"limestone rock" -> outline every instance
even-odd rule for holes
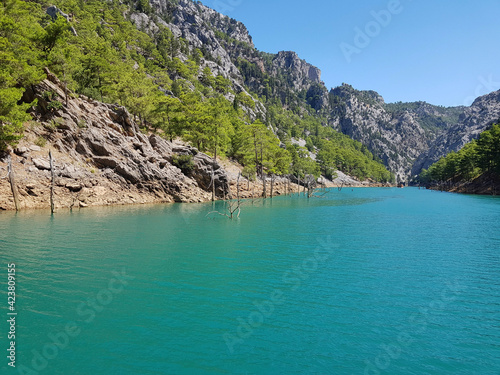
[[[19,147],[14,150],[14,151],[17,155],[22,156],[30,151],[29,150],[27,147]]]
[[[39,158],[33,158],[32,161],[36,168],[37,168],[40,170],[50,170],[50,165],[49,161]]]
[[[42,137],[47,140],[47,148],[52,149],[58,162],[54,166],[56,178],[55,194],[57,207],[64,207],[114,204],[156,202],[201,202],[211,199],[211,158],[192,147],[178,142],[173,143],[153,134],[148,137],[140,132],[137,125],[125,108],[115,105],[101,103],[87,98],[70,96],[66,104],[56,114],[46,110],[42,104],[36,108],[36,117],[49,124],[58,115],[58,130],[40,127],[26,130],[27,138]],[[26,169],[17,168],[16,173],[24,207],[46,207],[50,186],[50,164],[45,155],[36,154],[32,159],[25,159]],[[63,86],[57,79],[47,79],[29,89],[25,94],[32,100],[37,99],[43,103],[43,92],[51,90],[56,99],[65,104]],[[175,152],[193,155],[196,168],[187,176],[170,163]],[[217,195],[222,198],[229,188],[224,169],[215,162]],[[14,204],[10,200],[10,188],[5,180],[0,180],[0,205],[6,209],[12,209]],[[40,147],[21,142],[16,152],[20,155],[42,151]]]

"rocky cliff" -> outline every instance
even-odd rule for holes
[[[428,150],[429,146],[441,132],[448,128],[461,110],[453,108],[448,110],[422,102],[416,103],[406,103],[386,104],[381,96],[373,91],[359,91],[345,84],[330,91],[331,114],[329,122],[331,126],[340,131],[363,143],[377,156],[381,159],[391,171],[395,173],[398,180],[407,181],[414,162],[422,153]]]
[[[133,119],[124,107],[97,102],[84,97],[68,96],[68,102],[58,79],[49,73],[49,78],[25,93],[29,100],[38,98],[38,106],[34,111],[35,119],[26,130],[26,135],[13,154],[13,166],[23,208],[35,208],[48,207],[51,178],[48,150],[52,149],[54,158],[56,207],[163,202],[200,202],[210,200],[213,159],[186,144],[168,142],[155,134],[148,135],[141,132]],[[225,170],[216,161],[214,176],[217,197],[223,197],[229,190],[229,182]],[[14,209],[14,203],[7,179],[0,179],[0,209]],[[180,155],[192,155],[193,166],[184,172],[175,165],[175,159]],[[6,159],[0,161],[0,169],[7,171]],[[56,102],[66,104],[59,106],[49,105]]]
[[[331,108],[330,125],[364,144],[396,174],[399,180],[407,181],[449,152],[458,150],[471,140],[478,137],[480,133],[493,123],[498,122],[500,118],[500,91],[494,92],[476,99],[470,107],[444,107],[434,106],[424,102],[386,104],[380,95],[372,91],[359,91],[345,84],[330,91],[330,102]]]
[[[284,99],[302,92],[307,92],[313,87],[320,86],[321,96],[320,103],[325,106],[328,104],[328,93],[321,79],[321,73],[320,69],[308,63],[292,51],[283,51],[276,54],[270,54],[258,51],[253,44],[252,38],[244,24],[203,5],[189,0],[181,0],[174,2],[167,0],[150,0],[152,11],[148,14],[135,11],[130,13],[130,19],[141,29],[153,34],[162,26],[167,27],[178,38],[182,38],[188,42],[188,51],[179,51],[179,59],[186,60],[196,47],[203,52],[202,67],[208,66],[215,75],[220,74],[231,81],[232,87],[235,93],[243,92],[247,94],[253,93],[259,96],[277,96]],[[255,99],[256,106],[255,110],[246,109],[252,112],[253,118],[259,116],[265,119],[266,113],[265,105],[261,100]],[[229,92],[225,97],[231,101],[235,97]],[[268,87],[270,80],[273,87]]]
[[[432,164],[451,151],[457,151],[473,139],[477,139],[481,133],[488,128],[491,124],[500,122],[500,90],[480,97],[475,100],[470,107],[466,107],[456,123],[442,131],[423,153],[416,160],[412,168],[412,175],[418,174],[423,168],[427,169]]]
[[[186,0],[180,0],[175,4],[168,0],[150,0],[154,14],[132,13],[131,17],[141,27],[154,28],[164,24],[177,36],[187,40],[191,48],[202,48],[206,57],[204,64],[214,72],[231,80],[235,92],[253,93],[261,97],[260,101],[253,95],[257,105],[252,117],[266,118],[264,98],[279,98],[284,107],[309,108],[326,118],[325,123],[363,143],[402,181],[408,181],[422,169],[452,150],[456,150],[475,137],[493,121],[498,120],[497,107],[499,103],[498,95],[478,99],[470,108],[462,107],[443,108],[423,102],[386,104],[381,96],[373,91],[359,91],[346,84],[328,91],[321,79],[321,71],[301,58],[293,51],[282,51],[277,54],[269,54],[256,49],[246,27],[242,23],[223,15],[201,4]]]

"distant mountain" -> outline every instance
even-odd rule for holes
[[[56,0],[50,8],[38,2],[29,3],[37,12],[30,11],[27,3],[15,0],[12,7],[6,8],[11,19],[25,19],[19,35],[8,34],[6,49],[11,55],[5,89],[15,111],[9,110],[7,122],[18,121],[17,128],[22,129],[22,122],[16,112],[25,113],[30,103],[19,104],[20,92],[43,79],[42,69],[45,65],[75,93],[103,102],[123,104],[144,128],[151,127],[172,139],[178,136],[209,153],[206,130],[200,132],[205,111],[210,119],[219,116],[215,107],[229,115],[228,128],[222,152],[245,163],[244,145],[236,133],[244,128],[239,124],[260,123],[270,131],[277,147],[285,148],[295,168],[303,168],[297,174],[328,173],[338,169],[362,179],[381,179],[379,160],[401,181],[408,181],[422,169],[448,152],[459,148],[500,117],[500,95],[496,92],[477,99],[470,107],[440,107],[423,102],[387,104],[376,91],[360,91],[347,84],[328,90],[321,79],[321,70],[302,59],[294,51],[283,51],[273,54],[257,50],[244,24],[192,0],[142,0],[122,2],[67,2]],[[21,74],[23,64],[33,68],[33,74]],[[57,118],[57,109],[65,103],[53,103],[52,115]],[[300,166],[299,154],[312,161]],[[41,40],[32,24],[43,30]],[[18,49],[19,38],[29,48]],[[51,21],[47,19],[48,9],[52,9]],[[4,139],[16,139],[15,135],[8,134]],[[59,13],[65,18],[55,21]],[[354,142],[335,130],[361,143]]]
[[[423,102],[386,104],[381,96],[372,91],[359,91],[345,84],[330,91],[330,102],[331,108],[330,125],[366,145],[375,155],[381,158],[391,171],[395,173],[399,179],[404,180],[411,178],[449,152],[458,150],[471,140],[477,138],[481,132],[500,119],[500,90],[476,99],[470,107],[440,107]]]
[[[418,174],[423,168],[427,168],[442,157],[450,152],[459,150],[473,139],[477,139],[481,133],[494,123],[500,123],[500,90],[480,97],[475,100],[470,107],[465,108],[461,114],[457,122],[440,133],[436,139],[430,144],[428,149],[419,156],[412,167],[412,175]]]
[[[464,108],[460,107],[452,108],[437,107],[424,102],[386,104],[381,96],[373,91],[359,91],[345,84],[330,91],[330,109],[329,124],[336,129],[363,143],[393,171],[399,180],[406,181],[415,159],[428,149],[431,143],[444,131],[457,121]]]
[[[236,89],[256,94],[263,99],[257,108],[260,116],[266,117],[266,99],[278,99],[280,104],[296,111],[298,107],[321,118],[324,123],[362,143],[394,173],[399,180],[407,181],[421,170],[448,152],[459,148],[499,118],[500,102],[498,92],[477,99],[471,107],[441,107],[424,102],[402,103],[385,103],[382,97],[374,91],[360,91],[347,84],[328,91],[321,79],[321,71],[300,58],[295,52],[285,51],[274,54],[257,51],[247,29],[242,23],[220,14],[204,5],[187,0],[180,0],[176,3],[166,0],[151,0],[151,5],[160,18],[139,13],[131,15],[139,27],[154,28],[155,22],[167,25],[176,36],[186,39],[189,44],[202,50],[212,71],[222,74],[230,80]]]

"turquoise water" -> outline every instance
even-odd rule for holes
[[[9,368],[4,354],[0,360],[1,374],[440,374],[500,374],[500,198],[449,194],[415,189],[344,189],[318,199],[284,197],[245,206],[238,221],[207,213],[213,208],[205,204],[99,208],[57,213],[53,218],[45,212],[0,213],[0,310],[1,318],[0,349],[7,354],[7,263],[17,264],[16,369]]]

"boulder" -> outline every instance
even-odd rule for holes
[[[82,189],[82,185],[78,183],[67,183],[65,186],[67,189],[73,192],[77,192],[81,190]]]
[[[134,184],[139,182],[141,178],[141,175],[133,168],[132,168],[126,164],[122,163],[121,163],[116,166],[115,171],[118,174],[127,180]]]
[[[15,153],[20,156],[25,156],[23,155],[29,152],[29,149],[26,147],[19,147],[15,149],[14,152]]]
[[[93,160],[97,166],[101,167],[110,168],[114,169],[117,165],[118,164],[116,159],[112,157],[99,157],[97,156],[93,158]]]
[[[90,154],[90,152],[88,148],[85,143],[84,143],[80,140],[79,140],[75,148],[76,151],[80,154],[85,156]]]
[[[49,161],[39,158],[34,158],[32,159],[34,166],[40,170],[50,170],[50,165]]]
[[[226,171],[222,168],[218,162],[213,163],[213,159],[207,155],[199,152],[193,159],[195,167],[190,176],[197,182],[200,187],[206,191],[211,191],[212,169],[214,169],[214,177],[216,192],[216,196],[220,197],[224,197],[229,190],[229,179]]]

